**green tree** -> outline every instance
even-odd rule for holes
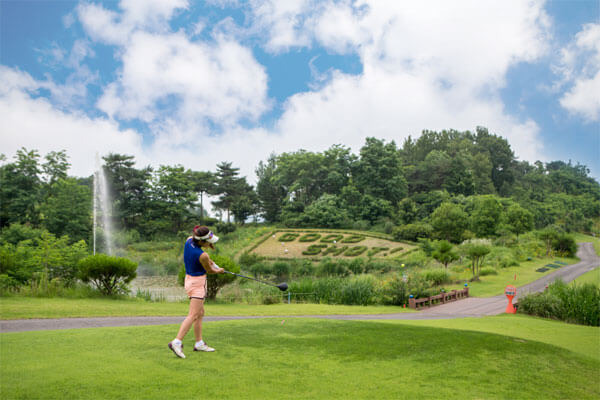
[[[396,205],[407,193],[407,185],[397,147],[394,141],[386,144],[384,141],[371,137],[366,139],[366,144],[360,149],[360,157],[353,170],[353,180],[357,188],[364,194],[368,194],[378,198],[384,199]]]
[[[198,193],[200,197],[200,211],[201,213],[200,217],[202,221],[204,218],[204,211],[203,198],[205,194],[211,194],[215,192],[216,185],[215,180],[214,174],[208,171],[191,171],[190,176],[193,182],[194,191]]]
[[[230,223],[230,214],[233,203],[240,194],[240,190],[243,188],[242,181],[245,182],[245,178],[239,178],[239,168],[233,168],[231,162],[223,162],[217,165],[215,194],[219,194],[219,200],[211,203],[216,207],[226,211],[227,218],[227,222]]]
[[[482,196],[477,196],[472,199],[473,207],[471,214],[471,230],[479,237],[491,237],[496,234],[496,230],[501,220],[503,208],[498,197],[493,195],[486,195]]]
[[[463,245],[463,249],[464,253],[471,261],[472,276],[475,280],[479,279],[480,269],[484,261],[486,255],[490,253],[491,251],[490,247],[486,244],[480,242],[474,241],[476,242],[468,242]]]
[[[113,216],[118,220],[123,227],[130,228],[138,228],[142,224],[147,221],[149,214],[154,214],[151,209],[152,205],[150,201],[149,194],[151,191],[150,182],[152,175],[152,170],[149,166],[142,169],[134,169],[135,161],[134,156],[110,153],[108,156],[103,157],[104,163],[103,167],[108,181],[113,201]]]
[[[54,182],[51,187],[52,194],[40,208],[43,215],[43,224],[49,231],[58,236],[68,235],[72,239],[76,241],[82,239],[89,240],[92,228],[92,218],[91,213],[92,195],[89,187],[82,185],[74,178],[65,178]]]
[[[193,209],[197,196],[195,191],[193,179],[191,177],[191,171],[185,170],[183,166],[178,165],[176,166],[160,166],[153,177],[153,209],[155,213],[154,219],[167,222],[172,232],[176,232],[184,229],[186,223],[191,216],[191,209]]]
[[[518,236],[523,233],[530,231],[533,227],[533,214],[519,205],[518,204],[514,204],[508,208],[506,212],[506,220],[509,225],[509,229]]]
[[[28,151],[26,148],[20,148],[15,155],[15,162],[6,164],[0,167],[0,211],[0,228],[15,223],[29,223],[37,225],[39,221],[39,205],[41,198],[41,182],[40,175],[41,171],[39,163],[39,153],[35,150]]]
[[[341,201],[338,196],[330,194],[323,194],[320,198],[307,207],[302,217],[303,225],[327,228],[341,228],[347,226],[350,219],[348,214],[345,209],[341,206]]]
[[[446,270],[449,263],[458,259],[458,254],[453,251],[453,246],[447,240],[442,240],[437,242],[434,246],[434,250],[432,254],[433,258],[439,262],[444,265]]]
[[[459,205],[448,202],[444,202],[431,214],[431,224],[434,230],[436,237],[447,240],[451,242],[457,243],[462,240],[464,232],[468,225],[468,216]]]
[[[282,184],[278,182],[277,171],[277,156],[272,153],[266,163],[260,161],[258,166],[255,171],[258,179],[256,189],[263,218],[270,223],[276,222],[280,220],[283,202],[286,195],[286,191]]]

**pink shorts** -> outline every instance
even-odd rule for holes
[[[204,299],[206,295],[206,275],[198,276],[191,276],[186,274],[185,279],[185,289],[188,296],[190,298]]]

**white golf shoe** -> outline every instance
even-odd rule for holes
[[[204,343],[200,345],[195,345],[193,350],[195,351],[214,352],[215,350],[215,349],[210,347]]]
[[[186,358],[186,357],[182,350],[183,348],[183,344],[177,344],[172,341],[173,342],[169,342],[168,346],[175,354],[176,355],[181,358]]]

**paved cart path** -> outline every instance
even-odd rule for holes
[[[208,316],[203,319],[207,322],[230,320],[268,318],[316,318],[346,320],[386,320],[390,319],[405,320],[440,319],[447,319],[484,316],[501,314],[505,310],[507,301],[504,295],[487,298],[469,298],[437,306],[415,313],[338,315],[269,316]],[[0,333],[45,330],[109,327],[180,324],[185,316],[175,317],[110,317],[10,320],[0,320]],[[600,265],[600,258],[595,253],[592,243],[580,243],[577,254],[581,261],[561,268],[531,283],[517,288],[517,299],[521,295],[533,292],[541,291],[550,283],[559,278],[567,283]]]

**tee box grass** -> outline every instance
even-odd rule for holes
[[[460,324],[452,329],[399,323],[322,320],[298,318],[210,322],[205,324],[204,339],[217,350],[213,353],[194,353],[192,334],[183,341],[187,359],[176,358],[165,345],[176,333],[178,325],[144,327],[108,328],[14,333],[5,333],[0,335],[2,397],[9,399],[62,399],[67,398],[106,399],[178,399],[182,398],[233,399],[399,399],[465,398],[486,399],[524,398],[529,399],[597,399],[600,395],[597,377],[600,371],[600,361],[589,354],[598,350],[598,346],[575,351],[560,346],[564,340],[580,340],[591,328],[565,324],[557,342],[550,344],[543,341],[550,335],[544,321],[521,317],[519,322],[531,335],[524,339],[473,329],[480,319],[474,319],[468,330],[461,329]],[[511,316],[500,322],[509,326],[516,317]]]

